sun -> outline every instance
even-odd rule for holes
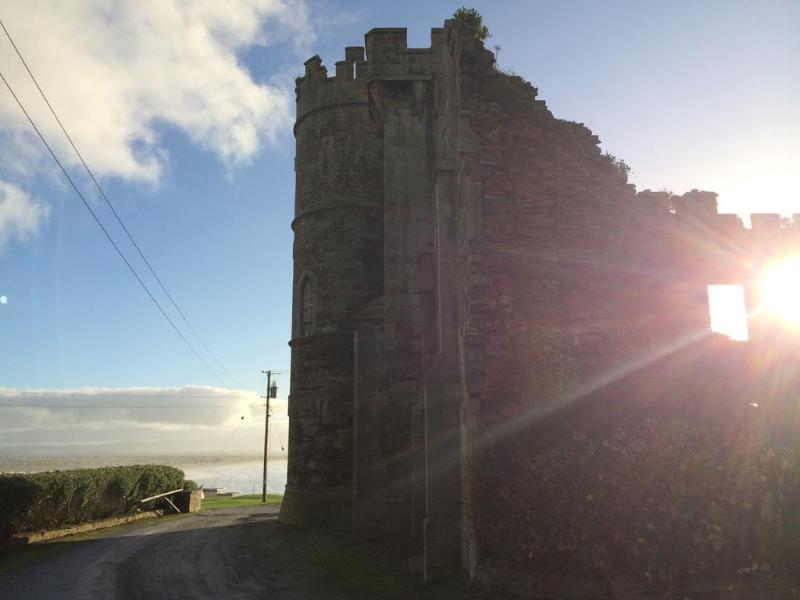
[[[793,327],[800,327],[800,257],[794,257],[768,267],[763,273],[760,284],[761,308],[765,313]]]

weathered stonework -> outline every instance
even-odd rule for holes
[[[750,316],[751,344],[736,344],[710,337],[706,285],[743,283],[751,301],[759,271],[769,259],[800,251],[800,226],[782,224],[777,215],[753,215],[753,230],[744,229],[737,216],[717,214],[715,193],[695,191],[679,196],[634,189],[584,125],[555,119],[529,83],[495,70],[493,57],[464,25],[451,21],[432,31],[431,49],[408,49],[405,29],[375,29],[366,34],[366,49],[349,47],[330,78],[318,56],[307,61],[305,75],[297,80],[295,263],[288,484],[280,519],[296,524],[341,524],[359,537],[384,541],[424,558],[426,577],[462,568],[479,582],[512,570],[533,579],[532,588],[604,590],[615,597],[637,597],[646,587],[671,593],[682,580],[720,580],[737,576],[737,565],[759,560],[714,529],[752,512],[758,493],[741,505],[726,504],[727,485],[708,484],[705,495],[691,491],[691,481],[705,466],[693,433],[676,437],[678,428],[703,425],[707,446],[740,452],[767,428],[783,442],[794,434],[784,400],[796,389],[795,373],[784,373],[779,386],[768,380],[789,352],[796,356],[797,342],[780,339],[760,315]],[[778,504],[800,499],[800,477],[792,462],[786,475],[761,487],[781,495]],[[770,391],[774,406],[754,415],[746,400]],[[753,451],[771,465],[783,451],[768,444]],[[709,542],[727,558],[716,563],[690,530]],[[313,315],[303,308],[302,286],[308,280],[313,291]],[[719,478],[734,477],[732,461],[718,459]],[[800,572],[796,563],[782,565],[782,575]],[[674,556],[693,556],[694,566]]]

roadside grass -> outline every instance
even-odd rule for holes
[[[281,527],[278,531],[288,547],[296,548],[315,570],[328,576],[335,589],[353,598],[378,598],[396,600],[485,600],[489,598],[494,600],[495,596],[482,596],[467,588],[459,576],[446,577],[424,586],[420,574],[413,574],[408,571],[407,557],[399,556],[380,546],[359,543],[347,536],[326,531]]]
[[[288,528],[282,530],[282,535],[290,545],[299,546],[308,562],[316,571],[323,572],[331,578],[336,588],[344,592],[364,594],[386,598],[402,597],[408,599],[409,579],[407,574],[398,572],[382,553],[355,544],[348,539],[331,535],[325,532]]]
[[[229,508],[233,508],[249,506],[256,506],[262,504],[260,494],[254,495],[242,495],[230,498],[208,498],[202,500],[201,511]],[[267,504],[272,505],[280,505],[282,501],[283,496],[279,494],[267,494]]]

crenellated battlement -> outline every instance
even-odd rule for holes
[[[335,62],[335,75],[329,78],[327,68],[317,54],[305,62],[305,72],[303,76],[296,79],[297,117],[298,122],[306,115],[321,108],[337,105],[348,105],[367,104],[364,47],[347,47],[345,51],[345,60]]]
[[[442,29],[431,29],[431,48],[408,48],[407,41],[407,30],[403,28],[377,28],[369,31],[365,36],[368,66],[369,79],[427,79],[433,75],[433,60],[436,46],[443,43]]]
[[[653,272],[677,280],[701,280],[708,284],[736,283],[743,284],[757,280],[765,264],[778,262],[800,253],[800,214],[788,219],[774,213],[755,213],[750,216],[752,226],[747,228],[738,214],[718,213],[717,193],[694,189],[682,195],[646,190],[638,193],[633,200],[632,214],[634,218],[627,226],[631,228],[626,242],[629,254],[633,260]]]
[[[320,57],[316,55],[305,62],[305,74],[296,79],[297,114],[298,119],[313,111],[323,107],[367,102],[365,85],[373,80],[400,80],[429,79],[433,76],[435,56],[442,56],[438,50],[445,48],[447,27],[457,27],[453,21],[447,21],[444,28],[431,28],[431,46],[427,48],[408,48],[406,28],[374,28],[365,34],[365,46],[346,47],[344,60],[336,61],[334,75],[330,76]]]
[[[800,235],[800,213],[795,213],[791,219],[782,217],[777,213],[754,213],[750,215],[751,227],[747,229],[738,214],[718,213],[717,194],[713,192],[694,189],[681,195],[677,195],[664,191],[654,191],[647,189],[636,194],[637,208],[649,218],[660,220],[667,219],[677,224],[682,223],[701,224],[709,230],[752,236],[785,236]]]

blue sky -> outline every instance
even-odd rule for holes
[[[27,5],[1,0],[0,15],[115,206],[188,318],[233,377],[216,368],[227,386],[258,393],[263,385],[262,368],[289,368],[294,146],[291,131],[294,79],[307,57],[319,52],[331,71],[346,46],[363,44],[363,33],[375,26],[406,26],[412,46],[428,46],[430,28],[439,25],[458,6],[440,1],[407,2],[238,0],[222,10],[202,1],[186,16],[177,1],[125,3],[99,13],[97,3],[38,0]],[[800,4],[793,2],[505,2],[475,2],[492,34],[487,46],[499,45],[499,65],[531,80],[556,116],[586,123],[601,138],[604,149],[626,160],[638,189],[710,189],[720,193],[721,211],[800,213]],[[29,132],[5,88],[0,88],[0,294],[8,300],[0,306],[0,387],[9,390],[73,390],[146,387],[150,393],[204,385],[216,395],[222,385],[182,343],[143,292]],[[132,259],[136,256],[81,172],[6,40],[0,37],[0,68],[31,110],[99,214]],[[219,434],[239,417],[237,410],[210,414],[205,426]],[[240,449],[258,448],[255,433]],[[0,450],[11,433],[0,426]],[[288,392],[288,377],[282,377],[281,396]],[[188,330],[186,337],[204,351]]]

